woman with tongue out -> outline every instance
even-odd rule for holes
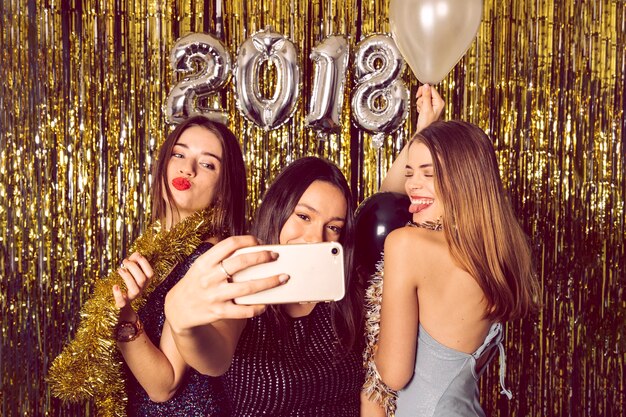
[[[395,416],[485,416],[479,402],[478,379],[499,349],[502,393],[512,396],[504,387],[503,323],[523,317],[535,307],[538,286],[531,266],[531,255],[527,239],[518,223],[502,185],[493,145],[484,132],[475,125],[458,121],[434,122],[414,136],[389,172],[382,188],[387,191],[399,191],[399,172],[404,171],[404,192],[409,196],[412,219],[407,226],[391,232],[385,240],[383,268],[374,278],[368,293],[370,309],[368,315],[369,347],[365,350],[368,369],[364,394],[380,402],[390,415],[395,409]],[[426,86],[420,90],[420,110],[427,114],[439,111],[443,103],[435,91]]]
[[[128,384],[128,416],[196,416],[223,415],[222,386],[217,379],[206,377],[187,367],[175,348],[163,310],[165,295],[184,275],[195,259],[227,235],[238,235],[244,233],[244,218],[246,187],[246,177],[243,159],[238,140],[226,126],[210,121],[201,115],[188,119],[177,126],[161,147],[153,175],[152,198],[152,218],[160,223],[162,228],[177,235],[177,241],[196,246],[191,255],[177,264],[145,299],[145,305],[136,311],[130,303],[142,296],[151,280],[155,279],[152,264],[140,252],[135,252],[123,261],[118,271],[126,286],[125,292],[117,284],[113,288],[115,302],[121,313],[116,333],[117,345],[130,371]],[[193,243],[192,236],[198,230],[207,230],[199,236],[199,245]],[[174,240],[165,246],[170,251]]]

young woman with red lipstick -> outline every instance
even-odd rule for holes
[[[175,346],[163,310],[165,295],[184,275],[197,258],[226,235],[238,235],[243,233],[246,189],[246,175],[242,154],[237,139],[227,127],[198,115],[188,119],[177,126],[161,147],[154,171],[152,190],[152,217],[167,230],[171,230],[196,213],[212,207],[213,232],[201,237],[204,241],[183,261],[176,265],[147,298],[144,306],[137,311],[130,304],[139,297],[154,275],[151,263],[137,251],[125,259],[118,271],[126,286],[125,292],[117,284],[113,288],[113,295],[120,314],[116,337],[118,347],[130,371],[127,383],[128,402],[127,413],[132,416],[197,416],[222,415],[224,411],[222,384],[216,379],[204,376],[186,366]]]
[[[485,416],[479,402],[477,381],[492,357],[500,350],[501,385],[504,381],[503,323],[523,317],[535,307],[539,287],[532,269],[530,248],[525,235],[517,221],[501,182],[495,152],[491,141],[480,128],[464,121],[434,122],[414,136],[396,164],[395,176],[387,179],[386,186],[398,191],[400,168],[404,170],[404,192],[409,195],[412,220],[409,225],[391,232],[385,241],[383,270],[375,276],[369,292],[371,305],[368,318],[375,320],[381,297],[380,324],[369,328],[370,340],[378,340],[377,345],[370,345],[366,351],[368,359],[367,393],[381,402],[393,413],[395,396],[398,389],[396,416]],[[421,111],[434,113],[443,103],[434,90],[426,87],[422,91]],[[503,393],[510,394],[502,385]]]

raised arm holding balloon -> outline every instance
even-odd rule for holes
[[[443,112],[445,103],[437,91],[428,84],[424,84],[418,88],[416,96],[416,108],[419,114],[416,129],[416,134],[435,121],[438,120]],[[408,152],[408,143],[403,148],[386,174],[383,180],[379,192],[386,192],[407,193],[404,186],[405,174],[405,165]]]

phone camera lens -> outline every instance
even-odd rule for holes
[[[337,255],[339,251],[337,248],[332,248],[331,252],[333,255]]]

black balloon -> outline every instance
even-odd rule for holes
[[[412,218],[409,210],[410,200],[406,195],[392,192],[383,192],[375,194],[363,201],[356,211],[356,261],[361,270],[370,276],[375,270],[376,264],[380,261],[386,236],[394,229],[404,226]]]

